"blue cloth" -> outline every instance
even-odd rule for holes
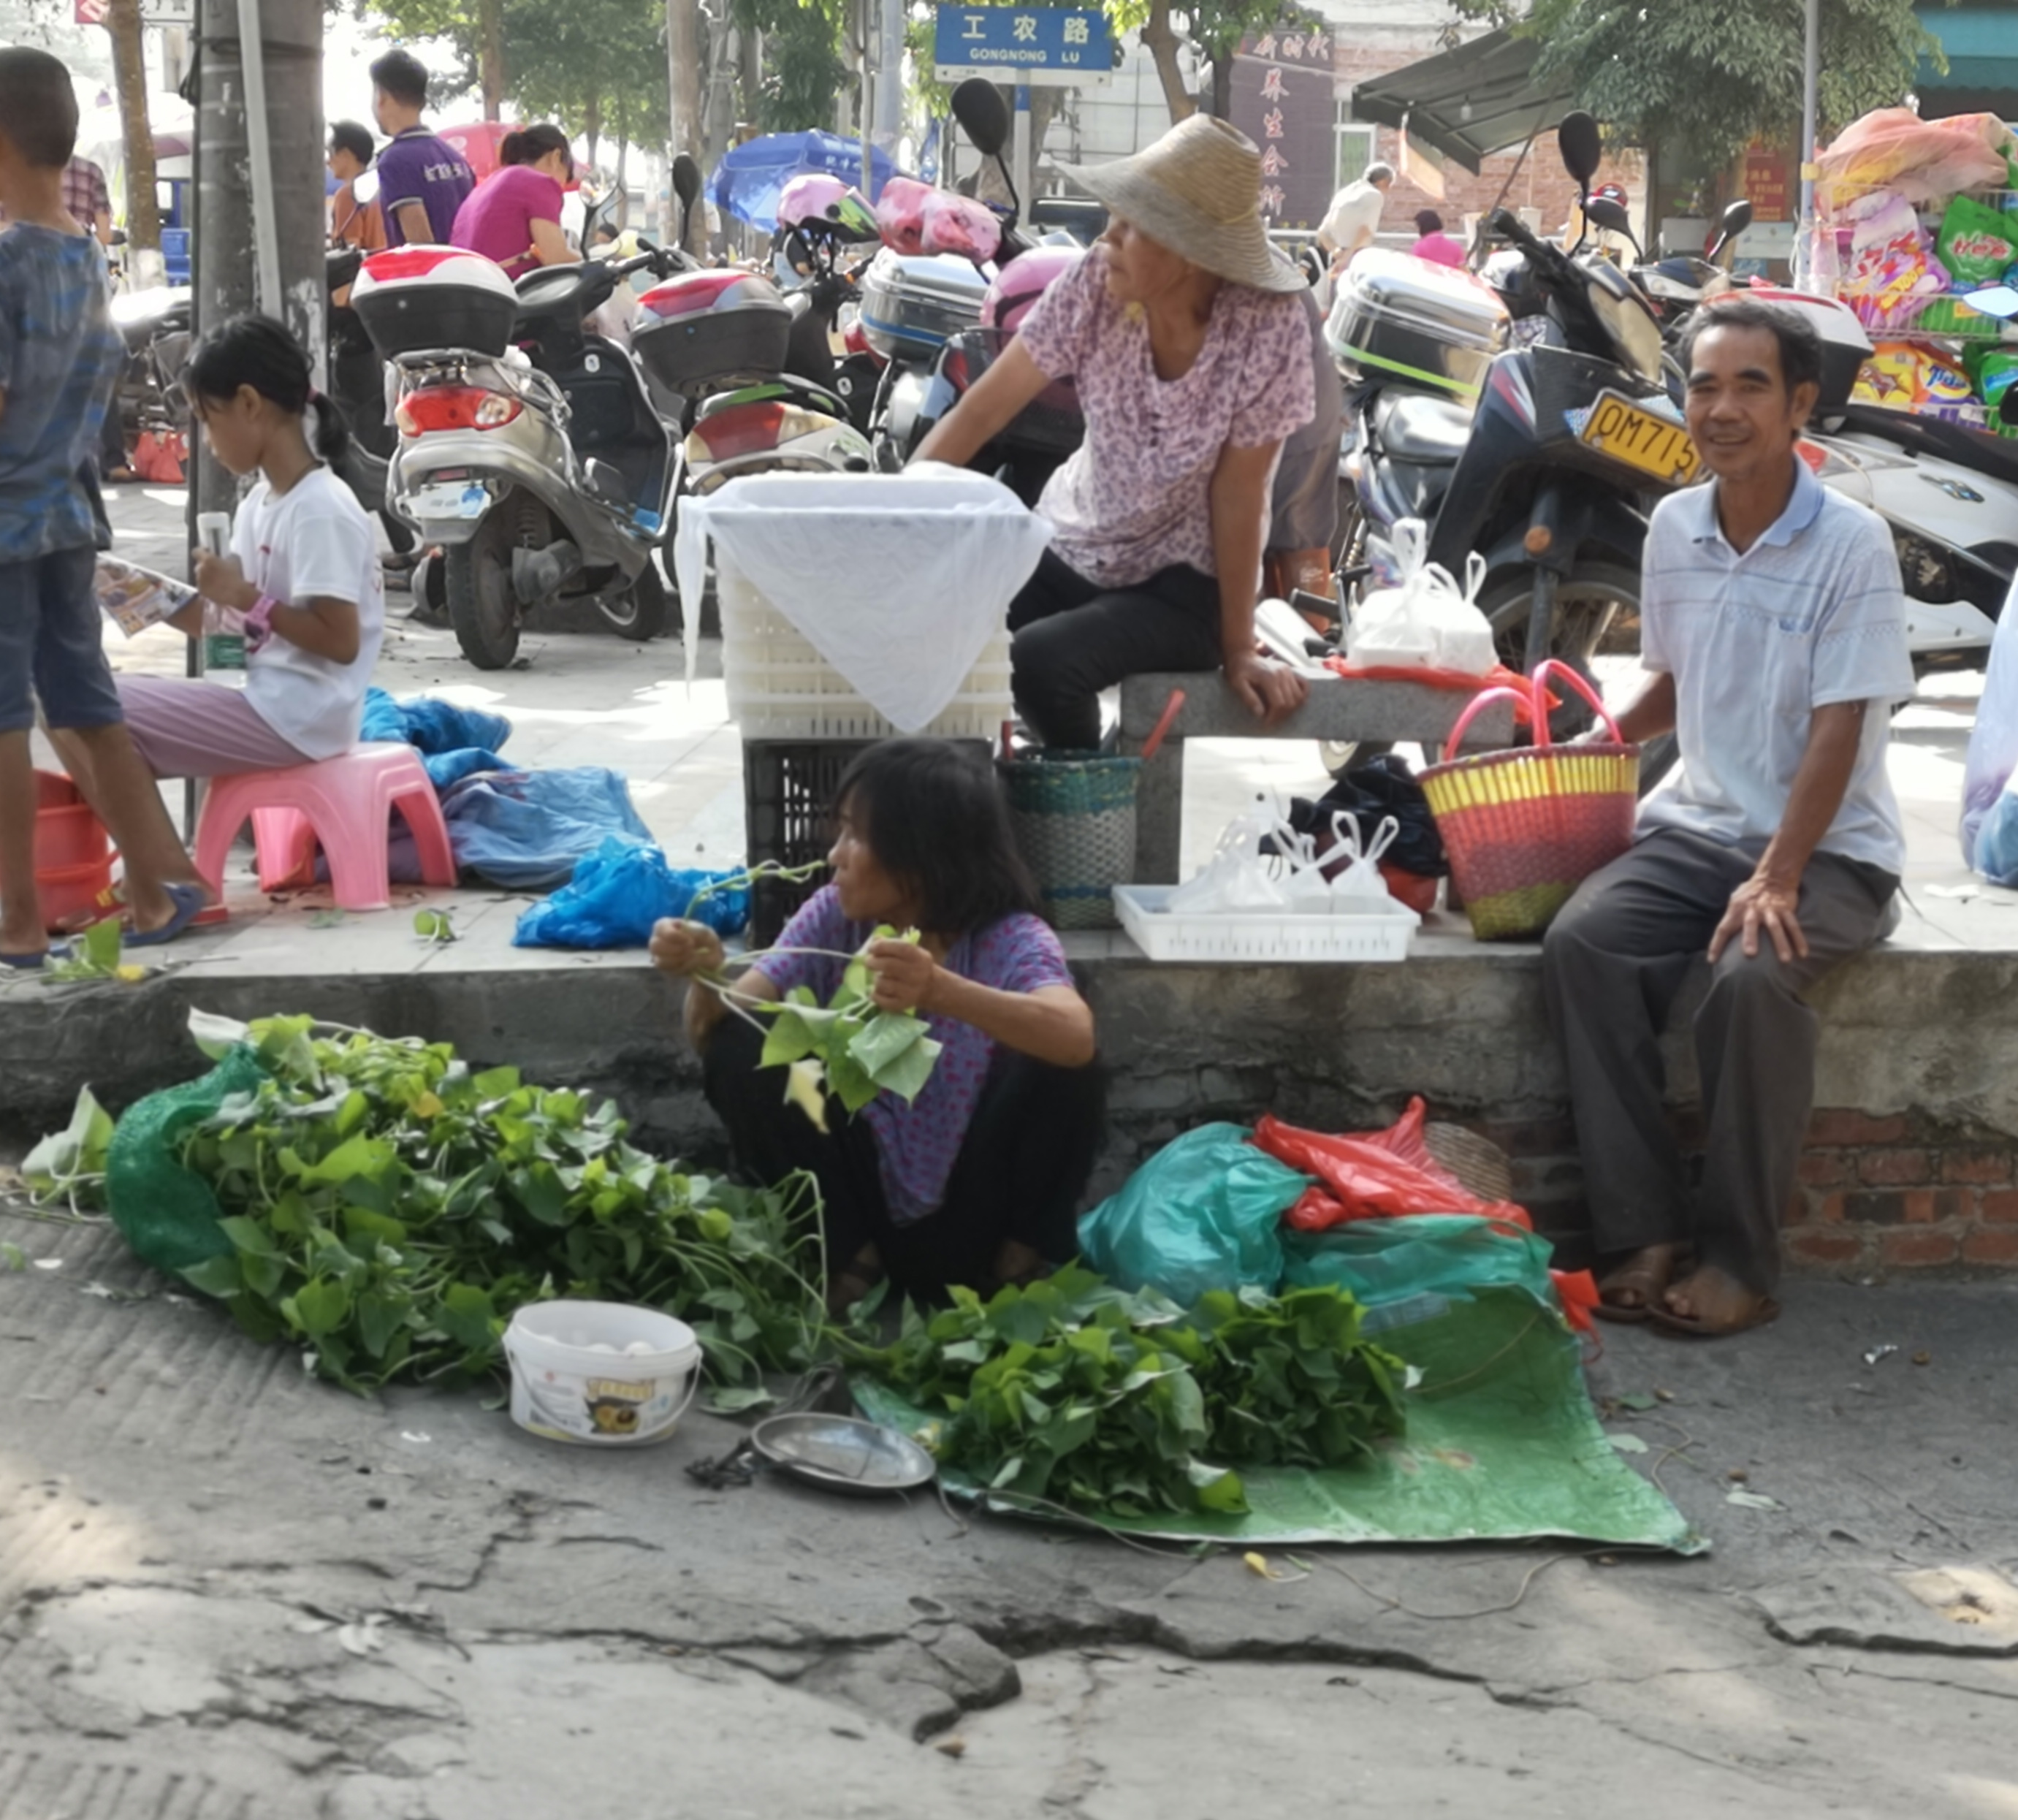
[[[809,172],[823,172],[859,186],[863,170],[861,142],[819,131],[761,136],[725,152],[709,181],[709,192],[720,208],[752,225],[770,232],[777,229],[776,208],[783,189],[794,176]],[[887,153],[872,147],[869,194],[873,202],[895,168]]]
[[[650,831],[631,805],[625,779],[606,768],[587,767],[531,772],[486,771],[468,776],[441,791],[442,808],[458,867],[507,888],[548,890],[570,880],[577,863],[613,834],[642,845],[651,841]]]
[[[500,751],[510,739],[512,724],[501,715],[459,707],[435,698],[422,697],[399,703],[382,689],[367,689],[360,739],[367,741],[402,741],[414,745],[425,755],[440,755],[471,747]]]
[[[96,240],[20,222],[0,237],[0,390],[6,400],[0,417],[0,563],[25,563],[57,551],[99,545],[100,516],[89,469],[114,390],[124,349],[109,313],[109,290],[104,255]]]
[[[660,848],[612,837],[579,863],[569,883],[521,914],[514,935],[514,946],[583,949],[641,946],[648,943],[654,923],[663,917],[692,916],[724,936],[736,934],[749,919],[750,892],[745,888],[721,892],[694,904],[696,892],[735,874],[670,868]]]

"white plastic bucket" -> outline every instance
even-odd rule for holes
[[[691,1327],[670,1315],[643,1308],[599,1301],[560,1300],[530,1304],[516,1312],[503,1340],[512,1372],[511,1416],[522,1428],[548,1438],[594,1446],[635,1446],[669,1436],[699,1388],[702,1352]]]

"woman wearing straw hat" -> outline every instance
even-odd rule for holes
[[[1011,609],[1015,696],[1024,719],[1048,747],[1088,750],[1100,744],[1099,691],[1133,672],[1224,669],[1229,684],[1257,718],[1271,723],[1295,709],[1306,693],[1301,678],[1258,653],[1253,625],[1274,472],[1282,443],[1315,410],[1311,332],[1296,270],[1272,256],[1258,209],[1261,166],[1257,147],[1224,121],[1196,115],[1135,156],[1096,167],[1062,167],[1110,210],[1111,226],[1087,259],[1046,291],[1001,356],[921,444],[918,458],[964,465],[1054,380],[1074,377],[1087,422],[1084,443],[1049,483],[1037,508],[1057,529],[1052,547]]]

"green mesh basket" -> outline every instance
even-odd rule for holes
[[[1136,795],[1141,760],[1073,753],[1041,753],[1001,764],[1019,850],[1037,883],[1046,919],[1059,929],[1105,928],[1116,926],[1111,888],[1132,878],[1136,844]]]

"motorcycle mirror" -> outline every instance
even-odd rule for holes
[[[1609,197],[1593,197],[1584,203],[1584,212],[1590,222],[1604,230],[1619,233],[1632,237],[1629,215],[1624,205]]]
[[[1745,232],[1752,224],[1754,215],[1753,206],[1749,199],[1740,198],[1727,205],[1721,219],[1722,237],[1727,241],[1734,239]]]
[[[681,205],[678,241],[682,248],[689,245],[691,215],[695,202],[700,197],[703,181],[699,165],[689,154],[681,152],[674,159],[671,175],[673,190]]]
[[[1559,148],[1565,169],[1585,189],[1601,162],[1602,148],[1597,124],[1589,113],[1579,110],[1565,115],[1557,128]]]
[[[1010,136],[1010,120],[997,87],[984,78],[966,78],[956,87],[951,99],[951,110],[972,143],[985,156],[999,157]]]

